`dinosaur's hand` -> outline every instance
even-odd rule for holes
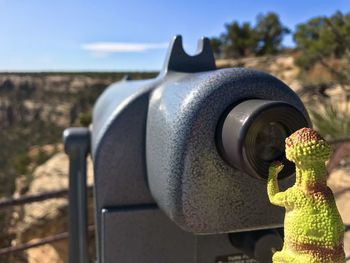
[[[285,207],[287,195],[285,192],[280,192],[277,179],[279,172],[283,169],[284,165],[280,162],[278,161],[274,161],[274,162],[270,164],[268,177],[267,186],[267,191],[269,199],[271,203],[280,206]]]
[[[280,161],[275,161],[273,162],[272,162],[269,168],[269,178],[277,178],[278,174],[280,173],[284,166]]]

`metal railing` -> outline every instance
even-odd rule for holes
[[[40,246],[47,244],[53,243],[68,239],[68,232],[64,232],[62,233],[47,237],[31,242],[14,246],[4,248],[0,249],[0,256],[6,255],[22,251]],[[89,233],[90,232],[94,232],[96,226],[92,225],[91,224],[88,228]]]
[[[40,193],[41,194],[27,195],[21,196],[17,198],[8,198],[0,199],[0,209],[1,209],[14,206],[23,205],[30,203],[44,201],[49,199],[60,198],[67,198],[69,189],[60,189],[62,190],[57,190],[53,191]],[[93,186],[89,186],[87,191],[92,191]]]
[[[10,207],[23,205],[32,203],[37,202],[45,201],[50,199],[63,198],[67,198],[69,190],[67,189],[60,189],[62,190],[51,191],[33,195],[27,195],[16,198],[8,198],[0,200],[0,210]],[[0,256],[3,256],[23,251],[28,249],[33,248],[47,244],[53,243],[68,239],[68,232],[65,232],[39,239],[34,241],[23,244],[19,244],[11,247],[0,248]],[[90,225],[88,228],[89,233],[93,233],[95,229],[95,225]],[[89,186],[88,189],[89,193],[92,193],[92,186]]]

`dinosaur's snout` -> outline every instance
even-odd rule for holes
[[[303,128],[298,130],[286,138],[285,142],[286,146],[286,155],[287,159],[298,164],[308,163],[313,162],[324,162],[329,158],[331,151],[330,145],[327,142],[321,135],[314,130],[310,128]]]

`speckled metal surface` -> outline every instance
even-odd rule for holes
[[[153,196],[159,205],[171,219],[184,229],[191,232],[203,234],[229,232],[272,227],[283,224],[284,211],[270,205],[266,192],[266,181],[256,179],[227,165],[219,155],[215,142],[216,130],[220,119],[225,111],[233,105],[243,100],[252,99],[261,99],[278,100],[288,102],[305,114],[308,119],[304,106],[295,93],[282,82],[270,75],[250,69],[235,68],[218,70],[192,74],[173,72],[168,72],[166,77],[153,92],[150,101],[147,125],[146,151],[149,186]],[[280,181],[282,188],[291,184],[294,178],[288,178]]]
[[[147,185],[145,155],[145,136],[146,122],[150,91],[155,87],[158,79],[146,81],[123,81],[110,86],[102,95],[97,102],[94,110],[92,130],[92,154],[94,165],[94,192],[96,215],[98,254],[101,250],[100,244],[101,236],[101,221],[102,209],[108,207],[139,204],[149,204],[154,202]]]
[[[149,98],[149,93],[156,85],[157,79],[151,82],[139,81],[125,81],[111,86],[101,97],[96,105],[93,118],[92,137],[92,152],[94,163],[96,205],[99,210],[105,207],[111,207],[115,205],[128,205],[144,203],[154,203],[147,186],[145,156],[145,132]]]
[[[190,59],[181,60],[184,56],[179,49],[182,40],[177,37],[173,40],[162,72],[156,79],[141,81],[124,81],[114,84],[104,92],[97,102],[94,110],[92,130],[92,154],[94,162],[95,182],[95,197],[98,240],[100,240],[102,209],[114,207],[156,203],[174,221],[182,228],[193,233],[205,234],[229,232],[280,226],[283,220],[283,211],[271,205],[268,201],[266,193],[266,182],[252,177],[227,165],[218,152],[215,140],[217,126],[222,115],[235,104],[245,99],[262,99],[286,101],[308,116],[302,104],[295,93],[279,80],[267,74],[249,69],[226,69],[216,70],[207,39],[199,46],[206,55],[199,54]],[[281,181],[282,188],[292,183],[293,177]]]
[[[222,233],[271,228],[282,225],[283,211],[267,202],[266,182],[252,177],[228,165],[219,154],[215,139],[219,121],[224,113],[243,100],[254,99],[278,100],[288,102],[301,111],[307,119],[307,114],[299,98],[282,82],[267,74],[247,69],[228,69],[216,70],[214,58],[208,39],[203,37],[199,42],[197,54],[189,57],[183,49],[181,37],[177,36],[171,42],[162,72],[155,79],[139,81],[130,81],[125,79],[110,86],[100,97],[95,105],[91,130],[91,152],[94,164],[94,196],[95,200],[98,262],[136,262],[139,258],[143,262],[155,262],[156,256],[166,255],[165,262],[216,262],[219,256],[230,255],[236,251],[227,234]],[[282,188],[291,184],[294,178],[288,178],[281,181]],[[216,234],[214,235],[195,235],[182,231],[175,223],[184,230],[197,234]]]

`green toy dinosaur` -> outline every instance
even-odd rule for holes
[[[315,131],[309,128],[302,128],[291,135],[285,140],[286,146],[286,158],[296,164],[296,180],[295,185],[280,193],[277,178],[278,174],[283,168],[283,164],[277,161],[273,162],[269,168],[268,187],[268,196],[272,204],[285,207],[286,211],[284,226],[284,245],[282,250],[277,252],[273,256],[273,262],[276,263],[282,262],[287,263],[340,263],[345,262],[345,256],[343,246],[344,225],[337,209],[333,195],[326,183],[326,174],[325,161],[329,158],[331,151],[329,144]]]

